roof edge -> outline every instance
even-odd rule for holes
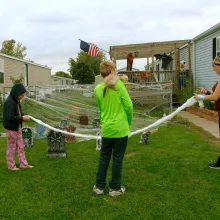
[[[25,63],[37,66],[44,68],[49,69],[51,70],[52,68],[46,66],[36,63],[23,59],[18,58],[8,55],[1,53],[0,52],[0,56],[1,56],[12,59]]]
[[[203,32],[192,39],[194,41],[196,41],[202,38],[207,36],[212,33],[217,31],[219,29],[220,31],[220,23],[219,23],[214,26]]]

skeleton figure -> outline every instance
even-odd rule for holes
[[[150,132],[143,132],[141,136],[141,141],[139,141],[143,144],[149,144],[149,140]]]
[[[69,127],[69,120],[67,119],[63,119],[65,120],[61,120],[60,123],[60,127],[63,131],[68,125]]]
[[[95,118],[95,120],[94,118],[92,122],[93,128],[99,128],[100,126],[100,119]]]

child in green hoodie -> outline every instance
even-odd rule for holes
[[[100,157],[98,170],[96,178],[96,184],[93,188],[93,191],[97,194],[104,194],[104,189],[106,185],[106,178],[108,166],[111,159],[111,154],[113,159],[112,172],[112,178],[109,184],[109,196],[117,196],[123,194],[125,191],[125,187],[121,186],[122,180],[122,168],[124,155],[127,145],[128,136],[130,133],[129,125],[130,126],[132,122],[133,109],[133,105],[124,83],[116,77],[117,73],[116,67],[114,63],[109,61],[105,61],[100,64],[100,72],[105,81],[97,85],[95,89],[95,94],[99,111],[100,122],[101,126],[102,146],[100,153]],[[115,84],[112,86],[112,78]],[[109,83],[106,79],[111,79]],[[117,79],[114,81],[115,77]]]

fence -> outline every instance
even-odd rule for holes
[[[186,82],[187,80],[191,80],[193,79],[189,78],[189,71],[180,71],[177,75],[175,70],[162,70],[164,71],[158,70],[160,71],[156,71],[153,73],[150,71],[122,71],[118,73],[121,74],[126,74],[128,77],[128,81],[129,83],[133,83],[146,84],[150,82],[166,82],[171,81],[176,88],[182,89],[186,86]]]
[[[137,107],[149,111],[156,108],[160,106],[165,106],[170,109],[170,112],[172,112],[172,87],[173,85],[171,81],[163,82],[153,82],[131,83],[127,83],[126,86],[135,107]],[[44,102],[48,98],[50,98],[53,94],[53,97],[57,95],[57,98],[60,93],[64,93],[70,91],[78,91],[82,92],[83,96],[88,98],[93,96],[94,85],[81,85],[65,86],[51,85],[49,86],[28,86],[27,88],[28,92],[27,92],[26,96],[35,100]],[[4,87],[2,97],[4,101],[10,93],[11,87]]]
[[[164,106],[170,109],[170,112],[172,112],[172,86],[173,86],[171,81],[167,81],[169,82],[145,82],[145,84],[128,83],[127,82],[126,87],[132,100],[134,106],[140,108],[144,109],[148,112],[159,107]]]
[[[26,94],[27,97],[32,98],[38,101],[41,101],[50,96],[55,92],[57,93],[65,91],[81,91],[86,94],[94,91],[94,85],[89,84],[87,85],[76,84],[74,85],[67,86],[59,85],[54,85],[42,86],[38,85],[34,86],[27,86],[26,88],[28,92]],[[7,98],[10,92],[12,87],[2,87],[2,92],[1,97],[3,101]]]

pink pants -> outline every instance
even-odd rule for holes
[[[25,156],[23,139],[22,136],[22,132],[20,128],[19,129],[18,131],[6,130],[7,138],[7,149],[6,153],[7,165],[9,169],[12,168],[16,167],[14,158],[16,151],[18,154],[19,161],[20,163],[20,167],[23,168],[28,166],[28,163]]]

